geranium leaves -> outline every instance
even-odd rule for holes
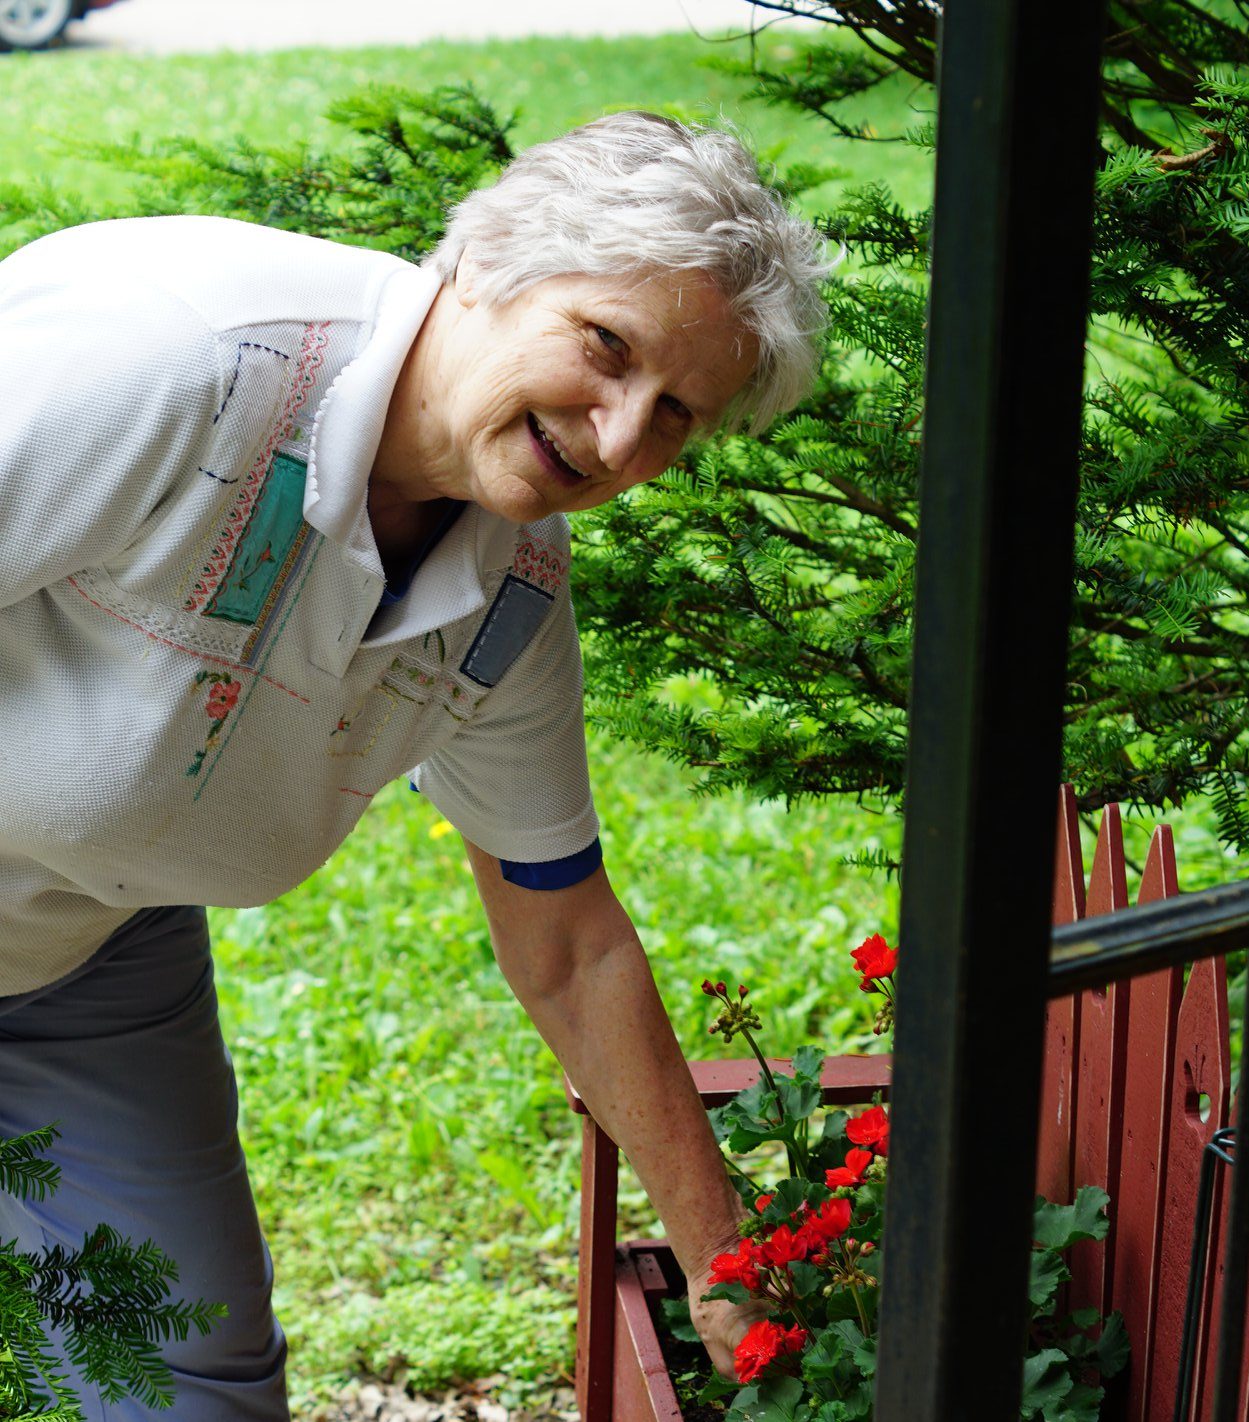
[[[1091,1186],[1080,1189],[1072,1205],[1060,1206],[1038,1199],[1035,1210],[1033,1232],[1037,1247],[1032,1255],[1029,1287],[1034,1352],[1025,1360],[1022,1417],[1039,1418],[1044,1422],[1098,1422],[1103,1390],[1089,1381],[1094,1371],[1103,1378],[1113,1376],[1124,1368],[1130,1351],[1122,1316],[1116,1311],[1103,1320],[1095,1307],[1058,1315],[1055,1307],[1060,1287],[1073,1277],[1060,1253],[1078,1242],[1105,1239],[1109,1226],[1106,1212],[1109,1198],[1104,1190]]]
[[[1025,1359],[1023,1373],[1023,1393],[1021,1401],[1021,1415],[1030,1420],[1040,1415],[1050,1418],[1050,1410],[1071,1392],[1074,1382],[1069,1370],[1069,1359],[1063,1351],[1055,1348],[1044,1350]]]
[[[768,1379],[742,1389],[727,1415],[726,1422],[806,1422],[811,1416],[811,1408],[804,1400],[805,1389],[801,1380],[791,1375]]]
[[[802,1047],[794,1056],[794,1077],[775,1072],[770,1083],[764,1076],[725,1105],[708,1112],[716,1138],[735,1153],[746,1153],[769,1141],[779,1141],[793,1147],[800,1127],[819,1108],[821,1099],[820,1076],[824,1057],[815,1047]]]
[[[1043,1313],[1051,1311],[1058,1286],[1071,1278],[1070,1272],[1056,1252],[1047,1250],[1032,1253],[1030,1264],[1029,1299],[1034,1311]]]
[[[1109,1224],[1106,1212],[1110,1197],[1105,1191],[1095,1186],[1085,1186],[1078,1191],[1074,1203],[1066,1207],[1039,1200],[1034,1215],[1033,1237],[1037,1244],[1048,1249],[1063,1251],[1082,1240],[1103,1240],[1108,1233]]]

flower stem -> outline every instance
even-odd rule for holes
[[[743,1027],[740,1030],[760,1065],[763,1077],[769,1089],[775,1098],[780,1116],[779,1125],[783,1125],[785,1117],[775,1079],[765,1058],[749,1030]],[[792,1145],[787,1141],[785,1145],[788,1167],[791,1175],[805,1174],[805,1169],[799,1169],[799,1160]]]

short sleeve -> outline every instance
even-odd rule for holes
[[[590,790],[585,740],[581,655],[567,587],[562,588],[540,630],[483,703],[477,715],[450,742],[413,771],[413,783],[468,840],[499,859],[534,864],[578,855],[594,843],[599,828]]]
[[[170,295],[130,277],[109,281],[77,258],[79,243],[53,249],[62,258],[51,262],[38,250],[54,236],[16,254],[0,265],[0,607],[11,605],[76,571],[101,564],[130,545],[161,504],[211,426],[220,380],[215,341],[201,317]]]

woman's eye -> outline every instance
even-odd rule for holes
[[[613,354],[620,355],[626,350],[625,343],[620,337],[610,330],[601,326],[595,326],[595,332],[602,345]]]
[[[664,396],[663,401],[664,406],[673,417],[687,423],[692,422],[692,413],[681,401],[671,396]]]

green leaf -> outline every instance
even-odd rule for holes
[[[1073,1326],[1079,1329],[1085,1330],[1095,1327],[1100,1321],[1101,1316],[1099,1310],[1094,1306],[1073,1311],[1070,1315],[1070,1320]]]
[[[1098,1369],[1103,1378],[1113,1377],[1121,1371],[1130,1357],[1131,1347],[1121,1312],[1116,1311],[1107,1316],[1095,1350]]]
[[[819,1084],[824,1062],[824,1052],[820,1048],[813,1045],[804,1045],[795,1052],[792,1059],[792,1066],[795,1078],[807,1078]]]
[[[1031,1419],[1065,1397],[1073,1387],[1066,1355],[1058,1349],[1047,1349],[1025,1359],[1023,1374],[1023,1395],[1021,1401],[1021,1416]]]
[[[835,1328],[828,1328],[819,1333],[811,1345],[802,1355],[802,1368],[804,1377],[813,1382],[835,1379],[846,1354],[845,1341]]]
[[[733,1128],[732,1122],[726,1119],[727,1106],[708,1109],[707,1116],[717,1143],[722,1143],[727,1140]]]
[[[777,1122],[778,1106],[776,1095],[761,1076],[756,1082],[739,1093],[723,1108],[726,1120],[752,1126],[758,1129],[773,1127]]]
[[[853,1360],[856,1366],[868,1377],[874,1377],[876,1369],[876,1357],[877,1341],[873,1336],[863,1340],[855,1350]]]
[[[716,1283],[701,1297],[705,1300],[716,1299],[724,1299],[734,1303],[744,1303],[750,1298],[750,1294],[743,1285],[737,1282]]]
[[[1047,1314],[1053,1311],[1054,1298],[1059,1286],[1071,1278],[1070,1271],[1056,1252],[1049,1250],[1033,1252],[1030,1262],[1029,1298],[1035,1313]]]
[[[767,1379],[740,1393],[729,1416],[742,1422],[807,1422],[811,1409],[803,1400],[805,1390],[801,1379],[791,1376]],[[747,1398],[747,1393],[755,1393],[752,1398]]]
[[[795,1121],[804,1120],[812,1115],[820,1106],[821,1091],[817,1081],[799,1080],[795,1081],[785,1077],[777,1077],[777,1088],[781,1106],[787,1119]]]
[[[826,1111],[821,1139],[821,1149],[827,1145],[841,1146],[845,1141],[845,1127],[849,1117],[849,1113],[842,1109]],[[844,1150],[839,1159],[844,1161]]]
[[[772,1199],[761,1214],[765,1223],[777,1224],[787,1221],[806,1204],[818,1204],[830,1194],[825,1186],[796,1177],[787,1177],[779,1182],[772,1193]]]
[[[819,1291],[824,1286],[826,1275],[809,1262],[798,1260],[788,1265],[788,1272],[798,1299],[805,1299]]]
[[[738,1124],[734,1128],[727,1141],[730,1151],[735,1154],[747,1154],[763,1144],[774,1141],[792,1141],[793,1128],[791,1123],[787,1122],[779,1126],[761,1127]]]
[[[688,1297],[678,1299],[665,1299],[661,1301],[661,1314],[667,1331],[676,1339],[687,1342],[698,1343],[702,1340],[692,1323]]]
[[[859,1419],[867,1419],[871,1417],[873,1405],[873,1384],[869,1381],[864,1379],[854,1390],[846,1400],[846,1415],[850,1422],[855,1422]]]
[[[1104,1392],[1102,1388],[1076,1382],[1066,1395],[1044,1409],[1043,1416],[1046,1422],[1099,1422],[1100,1407]]]
[[[1080,1189],[1073,1204],[1064,1206],[1039,1200],[1034,1215],[1033,1235],[1036,1242],[1046,1248],[1062,1251],[1079,1241],[1104,1239],[1108,1233],[1109,1223],[1105,1211],[1110,1199],[1105,1191],[1096,1186],[1085,1186]]]
[[[738,1393],[741,1385],[734,1379],[724,1377],[714,1371],[711,1376],[697,1394],[697,1400],[701,1403],[715,1402],[732,1394]]]

